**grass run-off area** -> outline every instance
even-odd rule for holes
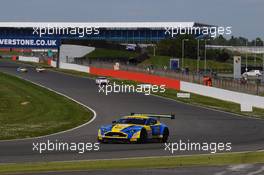
[[[134,158],[130,159],[110,160],[97,160],[79,161],[57,162],[33,163],[24,163],[4,164],[0,164],[0,174],[24,173],[45,172],[57,171],[57,172],[61,171],[65,172],[70,171],[98,170],[124,169],[131,169],[138,168],[136,169],[169,168],[178,167],[201,166],[215,166],[235,164],[264,163],[264,152],[247,152],[243,153],[227,153],[204,155],[180,156],[161,157],[153,158]]]
[[[80,105],[66,98],[55,93],[26,81],[13,76],[2,73],[0,73],[0,121],[0,140],[13,139],[32,137],[45,135],[69,129],[82,124],[88,121],[92,118],[93,114],[92,112]]]

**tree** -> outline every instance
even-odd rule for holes
[[[224,62],[231,58],[232,56],[231,52],[225,49],[219,50],[213,49],[209,49],[207,52],[207,58],[211,60],[219,61],[220,62]]]
[[[197,40],[193,37],[195,36],[187,35],[178,35],[176,38],[170,39],[161,40],[157,45],[157,53],[160,55],[164,55],[168,56],[181,58],[182,56],[182,40],[184,39],[188,39],[188,41],[186,41],[184,46],[185,52],[185,57],[192,58],[196,58],[197,52]]]

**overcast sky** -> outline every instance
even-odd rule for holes
[[[244,36],[252,39],[258,36],[264,38],[264,0],[230,0],[226,1],[222,0],[0,0],[0,21],[11,22],[20,22],[24,21],[35,22],[50,22],[54,21],[65,22],[92,22],[131,21],[151,21],[192,22],[192,21],[217,25],[220,26],[232,26],[233,35],[238,36]]]

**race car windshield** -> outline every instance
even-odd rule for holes
[[[119,119],[117,122],[117,123],[122,124],[134,124],[141,125],[145,125],[146,121],[146,119],[134,118],[127,118],[125,119]]]

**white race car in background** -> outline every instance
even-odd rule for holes
[[[40,67],[36,67],[36,69],[34,69],[38,72],[42,72],[45,71],[45,68]]]
[[[105,77],[97,77],[96,80],[96,85],[105,85],[109,84],[109,80]]]
[[[17,72],[28,72],[28,69],[24,67],[19,67],[15,70],[17,70]]]
[[[262,72],[261,74],[260,70],[251,70],[247,72],[245,72],[241,75],[244,77],[257,77],[262,76]]]

